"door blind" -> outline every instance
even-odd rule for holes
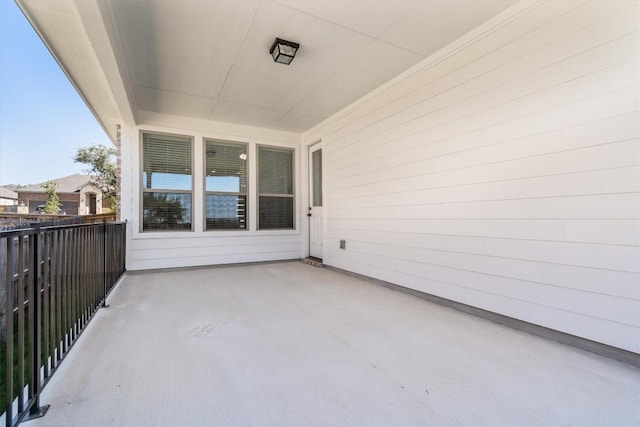
[[[313,194],[312,201],[312,207],[320,207],[323,205],[322,184],[322,150],[320,149],[312,152],[312,190]]]

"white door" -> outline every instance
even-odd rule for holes
[[[309,256],[322,259],[323,255],[322,250],[323,243],[322,236],[322,209],[323,204],[322,183],[322,153],[321,144],[319,143],[309,147],[309,210],[308,214],[309,220]]]

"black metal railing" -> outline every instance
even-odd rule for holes
[[[125,270],[126,223],[101,223],[42,227],[39,223],[30,228],[0,232],[0,411],[7,427],[12,427],[27,419],[41,416],[47,408],[41,408],[39,400],[41,391],[97,310],[105,304],[106,297]]]

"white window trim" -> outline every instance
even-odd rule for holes
[[[139,198],[138,196],[139,213],[138,217],[139,223],[139,227],[138,232],[146,236],[154,233],[158,233],[165,236],[169,233],[174,233],[180,235],[184,235],[184,233],[193,233],[195,225],[194,205],[195,201],[194,176],[196,171],[194,167],[195,163],[194,137],[191,135],[151,130],[139,129],[139,171],[138,176]],[[143,181],[144,167],[144,134],[164,135],[187,138],[190,140],[191,156],[191,190],[145,189]],[[154,192],[189,194],[191,195],[191,225],[190,229],[174,230],[144,230],[144,194]]]

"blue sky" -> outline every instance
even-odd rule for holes
[[[33,184],[76,173],[82,173],[86,166],[73,162],[73,157],[79,147],[97,144],[110,145],[109,139],[21,12],[12,0],[0,0],[0,185],[13,184]]]

